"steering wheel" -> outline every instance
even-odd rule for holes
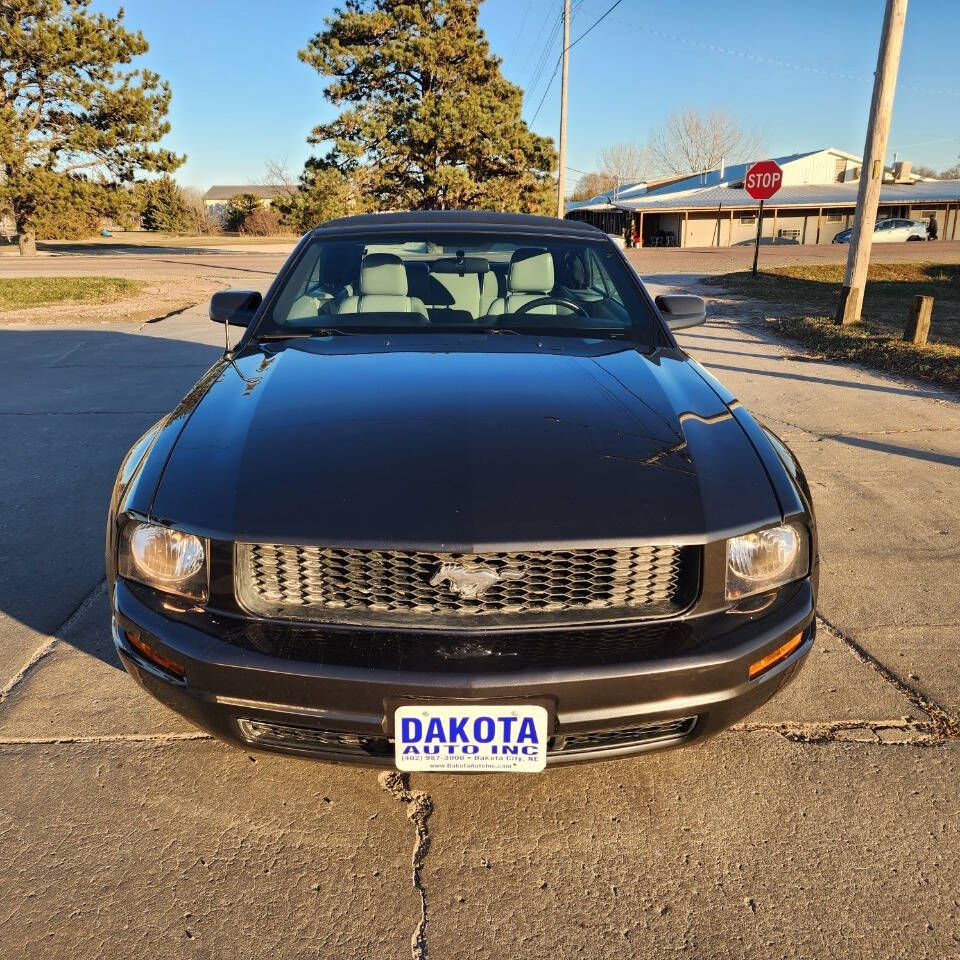
[[[548,296],[543,296],[530,301],[524,304],[513,313],[516,315],[522,315],[540,306],[553,304],[570,308],[578,315],[589,318],[590,314],[584,309],[582,305],[570,299],[560,297]]]

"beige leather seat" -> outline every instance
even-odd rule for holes
[[[431,322],[460,324],[477,322],[485,317],[498,292],[496,276],[492,270],[486,269],[478,272],[474,270],[456,271],[456,261],[441,261],[444,269],[433,268],[430,275],[432,296],[426,301]]]
[[[364,257],[360,266],[358,294],[345,297],[336,307],[336,314],[367,313],[405,313],[418,314],[426,321],[428,312],[422,300],[408,295],[408,283],[406,270],[400,258],[394,254],[378,253]]]
[[[505,297],[498,297],[490,305],[488,315],[512,314],[529,302],[552,294],[555,284],[553,259],[550,253],[540,248],[522,248],[515,251],[511,259],[507,279],[507,288]],[[572,312],[568,309],[555,304],[550,304],[534,308],[529,312],[539,314],[566,315]]]
[[[305,294],[297,298],[292,305],[285,321],[287,325],[295,326],[300,325],[305,326],[315,322],[321,310],[334,296],[324,291],[318,291],[312,294]],[[305,321],[299,325],[298,321]]]

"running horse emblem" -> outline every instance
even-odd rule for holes
[[[466,600],[479,600],[495,584],[505,581],[515,581],[521,579],[523,573],[511,568],[504,568],[499,571],[487,566],[444,562],[430,580],[431,586],[438,586],[446,581],[451,592]]]

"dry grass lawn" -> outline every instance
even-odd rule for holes
[[[96,304],[113,303],[136,295],[145,286],[143,282],[124,278],[104,277],[15,277],[0,279],[0,312],[69,303]]]
[[[820,356],[861,363],[895,373],[916,377],[960,389],[960,265],[919,263],[870,264],[861,324],[842,329],[832,322],[845,269],[843,264],[791,266],[764,271],[755,278],[747,271],[716,276],[708,280],[736,297],[775,304],[781,309],[769,322],[783,335],[802,342]],[[933,296],[934,302],[929,344],[920,348],[901,339],[913,298],[918,294]]]

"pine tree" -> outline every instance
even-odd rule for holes
[[[241,229],[245,220],[248,215],[262,206],[262,201],[256,194],[245,192],[234,195],[229,198],[225,206],[223,214],[223,225],[226,230],[235,232]]]
[[[348,176],[331,167],[319,167],[314,163],[308,162],[300,181],[299,189],[280,194],[273,201],[272,207],[280,214],[282,223],[303,233],[331,218],[369,212],[373,209],[363,189],[361,177]]]
[[[136,57],[149,48],[142,34],[125,29],[122,9],[115,18],[90,11],[91,0],[9,0],[0,4],[0,206],[11,209],[20,238],[21,253],[34,253],[37,224],[54,198],[50,191],[65,183],[50,174],[82,176],[93,186],[108,191],[120,184],[132,182],[138,171],[173,171],[185,159],[155,146],[170,128],[165,119],[170,101],[169,86],[149,70],[122,70]]]
[[[180,187],[171,177],[166,176],[137,185],[143,197],[142,225],[145,230],[173,233],[183,233],[189,228],[189,221],[186,202]]]
[[[503,77],[478,22],[480,0],[346,0],[299,56],[331,81],[324,93],[328,102],[344,110],[334,121],[317,125],[308,141],[314,145],[330,144],[327,154],[312,161],[314,168],[336,170],[360,183],[374,209],[440,209],[481,208],[542,213],[550,209],[556,158],[552,140],[534,134],[522,119],[522,91]]]

